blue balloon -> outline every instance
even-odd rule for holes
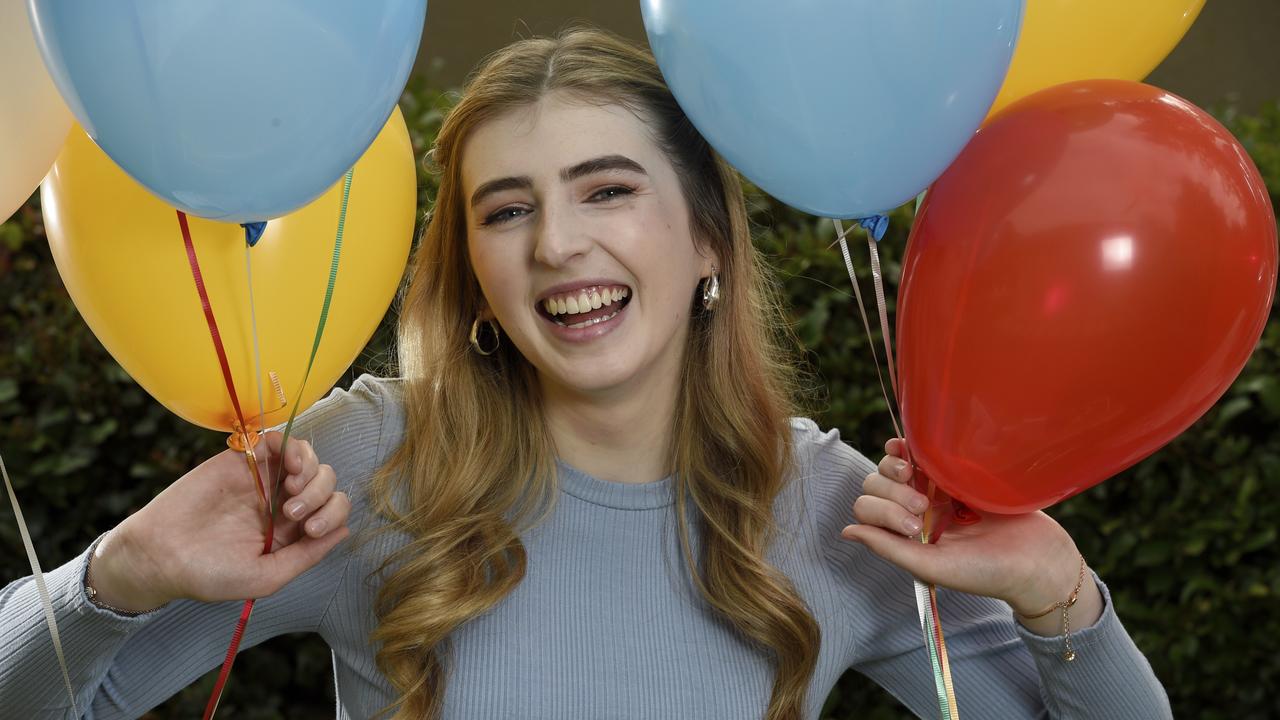
[[[1008,71],[1024,10],[1024,0],[642,0],[642,11],[650,45],[672,91],[692,122],[723,156],[753,182],[782,201],[812,214],[835,218],[858,218],[886,212],[920,194],[956,157],[988,113]]]
[[[89,135],[128,174],[172,205],[191,214],[222,221],[248,223],[281,216],[313,200],[342,177],[370,145],[397,103],[416,57],[426,11],[426,0],[108,0],[28,0],[28,8],[40,50],[62,95]]]

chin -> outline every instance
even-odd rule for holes
[[[607,392],[625,386],[638,375],[638,369],[633,367],[599,366],[583,368],[581,363],[572,364],[566,363],[565,366],[552,368],[538,368],[539,375],[546,381],[572,392],[583,394],[595,394]]]

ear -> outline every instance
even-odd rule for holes
[[[477,317],[480,321],[494,320],[495,316],[482,290],[477,283],[475,286],[476,297]]]
[[[701,259],[699,273],[700,277],[705,278],[709,277],[714,270],[723,267],[718,254],[714,249],[711,243],[699,238],[696,242],[695,248]]]

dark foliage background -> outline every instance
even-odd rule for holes
[[[1111,585],[1120,615],[1168,689],[1177,717],[1247,720],[1280,716],[1280,613],[1280,555],[1276,543],[1280,463],[1280,327],[1273,317],[1256,353],[1227,395],[1195,426],[1146,462],[1050,511],[1071,531],[1088,560]],[[222,436],[187,425],[153,402],[113,361],[83,323],[60,283],[44,235],[36,197],[0,230],[0,446],[46,569],[65,562],[201,459],[224,448]],[[804,216],[753,190],[751,198],[759,245],[783,279],[797,335],[806,349],[804,359],[820,381],[807,403],[822,426],[838,426],[849,441],[873,455],[891,428],[861,326],[829,223]],[[240,655],[220,715],[256,720],[332,717],[333,695],[329,651],[317,637],[281,637]],[[1274,201],[1280,192],[1280,102],[1255,115],[1241,115],[1226,107],[1217,113],[1249,149],[1267,179]],[[891,697],[860,677],[848,674],[829,697],[824,717],[880,720],[907,715]],[[417,81],[401,102],[419,153],[428,147],[450,98]],[[5,502],[0,514],[0,582],[29,573],[11,510]],[[198,718],[213,683],[213,672],[149,714],[149,718]],[[911,217],[909,207],[895,212],[891,232],[882,245],[892,295]],[[385,368],[391,315],[350,374]],[[435,188],[425,172],[420,177],[422,207],[429,207]]]

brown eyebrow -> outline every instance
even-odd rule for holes
[[[645,169],[638,163],[622,155],[615,154],[590,159],[561,170],[560,177],[563,182],[569,182],[578,178],[602,171],[621,170],[647,175]],[[527,176],[513,176],[493,180],[482,184],[472,195],[471,206],[476,208],[486,196],[511,189],[532,189],[532,179]]]
[[[622,170],[647,175],[645,169],[636,162],[622,155],[614,154],[591,159],[562,170],[560,176],[562,181],[569,182],[575,179],[598,172],[610,170]]]
[[[532,179],[526,176],[510,177],[498,179],[484,183],[472,194],[471,205],[474,209],[484,198],[492,194],[513,189],[527,189],[532,188]]]

